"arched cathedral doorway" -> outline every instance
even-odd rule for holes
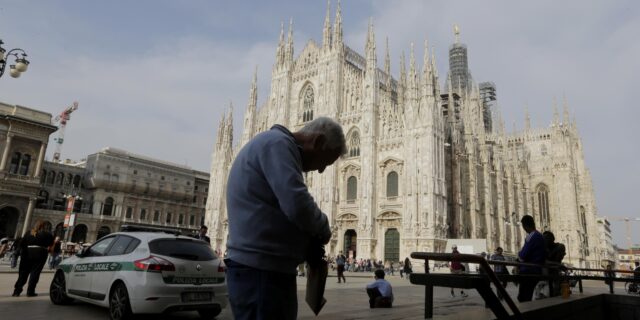
[[[398,230],[395,228],[391,228],[386,230],[385,234],[384,253],[384,261],[399,262],[400,260],[400,236]]]
[[[357,245],[357,235],[356,231],[352,229],[349,229],[345,232],[344,237],[344,254],[348,257],[354,258],[356,257]]]

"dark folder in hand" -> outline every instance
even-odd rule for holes
[[[328,266],[326,262],[309,265],[307,280],[306,295],[305,300],[316,316],[321,311],[327,300],[323,297],[328,273]]]

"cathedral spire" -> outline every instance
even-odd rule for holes
[[[279,43],[277,48],[276,57],[276,65],[281,65],[284,59],[285,46],[284,37],[284,23],[285,22],[281,21],[281,26],[280,30]]]
[[[385,42],[385,52],[384,71],[388,76],[389,81],[391,77],[390,64],[390,57],[388,37],[386,37]]]
[[[374,31],[373,20],[374,19],[370,18],[369,23],[367,40],[365,48],[366,53],[367,65],[375,70],[377,58],[376,57],[376,48]],[[369,66],[370,63],[373,63],[373,65]]]
[[[569,109],[566,97],[563,93],[563,125],[565,126],[569,126],[570,124],[570,120]]]
[[[417,91],[417,83],[416,64],[414,50],[414,44],[412,41],[411,45],[410,60],[410,66],[408,78],[408,83],[409,97],[413,100],[417,99],[416,95]]]
[[[560,121],[559,116],[559,114],[557,104],[557,100],[555,96],[554,95],[553,102],[553,107],[554,111],[553,118],[553,126],[558,126]]]
[[[285,62],[293,62],[294,51],[293,38],[293,18],[290,18],[290,22],[289,27],[287,45],[285,58]]]
[[[459,42],[460,31],[459,26],[456,24],[455,23],[453,27],[455,38],[455,42],[457,45],[460,41]]]
[[[424,44],[423,67],[423,81],[427,95],[433,95],[433,76],[431,67],[431,63],[429,60],[428,42],[425,38]]]
[[[249,93],[249,99],[247,105],[247,109],[245,112],[244,119],[243,134],[241,143],[244,144],[252,137],[254,133],[255,123],[255,118],[257,106],[257,72],[258,66],[256,65],[251,86]]]
[[[407,85],[406,64],[405,59],[405,55],[404,51],[403,51],[400,58],[400,75],[398,87],[398,105],[402,108],[404,108],[405,94]]]
[[[531,127],[531,122],[528,105],[526,103],[525,106],[525,131],[529,131]]]
[[[343,42],[342,25],[341,8],[341,4],[340,0],[338,0],[337,5],[336,14],[333,31],[334,32],[333,39],[333,48],[340,50],[343,48]]]
[[[323,30],[323,49],[327,50],[328,51],[330,49],[331,45],[331,32],[330,11],[330,0],[327,0],[327,4],[326,13]]]

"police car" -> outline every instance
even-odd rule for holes
[[[227,304],[227,292],[223,262],[215,254],[208,243],[194,238],[161,232],[150,232],[149,228],[123,226],[123,232],[114,233],[102,238],[75,256],[63,260],[58,267],[50,287],[50,298],[53,303],[59,305],[69,304],[75,299],[109,308],[110,319],[130,319],[132,314],[145,313],[168,313],[176,311],[197,310],[202,318],[211,319],[216,317]]]

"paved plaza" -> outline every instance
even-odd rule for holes
[[[408,280],[401,278],[397,275],[387,277],[393,287],[395,298],[393,309],[369,309],[367,296],[364,290],[365,285],[374,279],[367,273],[346,273],[347,283],[338,284],[334,273],[328,278],[325,296],[327,303],[319,316],[315,317],[304,301],[306,278],[298,277],[299,319],[424,319],[424,287],[410,284]],[[0,317],[7,320],[18,319],[44,319],[48,320],[63,319],[108,319],[107,309],[84,303],[75,303],[70,306],[55,306],[49,301],[48,290],[53,274],[45,269],[41,277],[37,290],[39,296],[31,298],[23,296],[16,298],[10,296],[17,276],[7,265],[0,265]],[[484,303],[476,291],[467,291],[469,297],[465,298],[460,297],[452,298],[448,288],[434,288],[435,303],[434,314],[436,319],[478,318],[492,313],[483,307]],[[606,292],[606,288],[602,282],[585,281],[585,293]],[[165,317],[163,319],[198,319],[197,312],[184,312]],[[226,308],[217,319],[233,319],[230,309]],[[515,299],[517,288],[510,284],[508,290]],[[140,316],[139,319],[157,319],[157,316]],[[619,283],[615,293],[622,293],[623,289]]]

